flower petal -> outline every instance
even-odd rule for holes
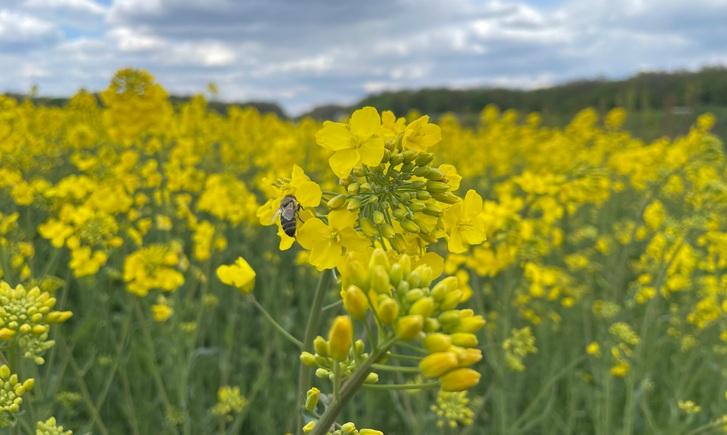
[[[330,239],[327,242],[320,245],[311,251],[309,259],[312,265],[313,265],[320,270],[332,268],[340,264],[343,258],[341,245],[334,243],[333,244]]]
[[[332,228],[337,231],[340,231],[346,228],[352,228],[354,225],[357,217],[356,213],[344,209],[340,209],[331,211],[328,215],[328,219],[331,227]]]
[[[328,226],[319,219],[317,218],[310,218],[301,225],[297,232],[297,239],[301,246],[302,246],[306,249],[311,250],[323,243],[327,243],[331,236],[331,232]]]
[[[357,110],[353,113],[349,122],[350,123],[351,131],[359,140],[365,140],[379,132],[381,125],[381,119],[377,111],[374,107],[368,106]]]
[[[462,237],[459,231],[455,230],[449,235],[448,240],[448,250],[453,253],[463,253],[467,251],[467,247],[463,243]]]
[[[336,151],[352,147],[352,136],[346,124],[336,122],[326,121],[321,129],[316,134],[316,143],[325,148],[334,151]]]
[[[379,137],[372,137],[360,145],[359,149],[361,157],[361,161],[368,166],[375,166],[379,164],[383,158],[385,146],[383,138]]]
[[[481,196],[474,189],[469,189],[466,194],[463,203],[463,213],[465,217],[471,219],[475,217],[482,212],[483,205],[483,201]]]
[[[306,207],[316,207],[320,204],[322,193],[320,186],[316,183],[310,180],[306,180],[300,182],[296,187],[295,194],[296,198],[301,206]]]
[[[340,178],[347,178],[354,166],[359,162],[360,156],[359,152],[355,149],[343,149],[338,151],[337,151],[330,157],[329,162],[331,168],[336,175]]]

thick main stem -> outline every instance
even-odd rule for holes
[[[326,290],[329,289],[332,276],[332,270],[328,269],[322,272],[317,286],[309,313],[305,330],[302,350],[311,352],[314,338],[320,326],[320,321],[322,309],[322,305]],[[300,363],[299,367],[295,414],[296,415],[295,422],[295,433],[301,433],[302,423],[302,417],[301,410],[303,406],[305,398],[306,390],[311,382],[312,369]]]
[[[310,435],[322,435],[326,434],[343,408],[354,394],[355,394],[362,385],[370,372],[373,365],[382,358],[391,346],[396,342],[395,338],[386,342],[378,349],[360,366],[356,370],[341,387],[338,398],[326,410],[317,423]]]

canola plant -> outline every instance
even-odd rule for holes
[[[614,108],[601,119],[594,110],[583,110],[564,128],[543,127],[538,116],[484,107],[476,126],[463,126],[454,115],[397,114],[363,106],[345,119],[320,123],[311,119],[289,121],[248,108],[231,108],[224,114],[211,111],[202,95],[174,107],[165,91],[146,71],[119,70],[99,97],[81,90],[63,107],[45,107],[0,96],[0,425],[13,433],[246,433],[376,434],[387,433],[713,433],[727,428],[727,175],[723,142],[709,132],[715,118],[704,113],[685,136],[645,143],[622,129],[626,112]]]

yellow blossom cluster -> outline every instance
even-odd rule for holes
[[[37,364],[44,364],[43,353],[54,345],[54,341],[49,339],[50,324],[63,323],[73,315],[70,311],[52,311],[57,300],[48,293],[42,291],[37,287],[28,290],[21,284],[13,288],[3,281],[0,284],[0,347],[16,346],[24,357],[31,359]]]
[[[0,428],[8,427],[14,423],[14,416],[18,413],[23,402],[23,396],[34,386],[34,378],[29,378],[24,381],[20,381],[17,374],[11,372],[10,368],[5,364],[0,367]]]

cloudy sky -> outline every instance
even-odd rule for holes
[[[727,0],[376,0],[0,0],[0,91],[25,91],[37,83],[42,95],[69,95],[82,86],[94,90],[103,89],[116,69],[127,66],[148,68],[171,93],[188,94],[204,90],[207,82],[217,82],[222,100],[275,100],[293,115],[323,103],[352,103],[368,93],[391,89],[439,86],[468,87],[485,85],[525,88],[541,87],[578,78],[610,77],[621,78],[642,70],[696,69],[704,65],[727,64]]]

